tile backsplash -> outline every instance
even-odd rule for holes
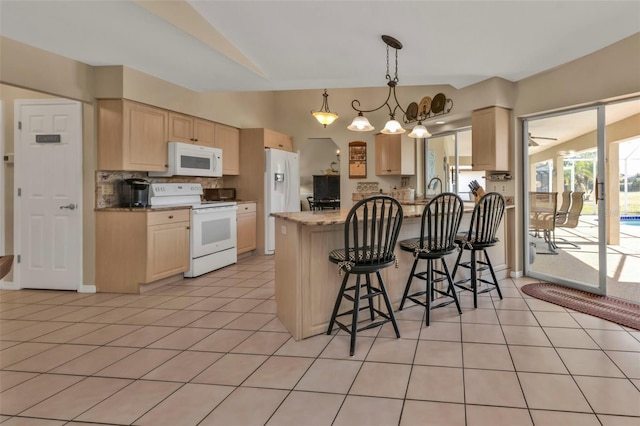
[[[96,208],[119,207],[124,194],[122,194],[124,179],[133,178],[141,178],[147,180],[151,183],[172,182],[179,183],[192,182],[201,183],[204,189],[217,188],[223,187],[223,178],[192,177],[186,176],[164,177],[149,177],[146,172],[118,171],[100,171],[96,171],[95,186],[95,190]]]

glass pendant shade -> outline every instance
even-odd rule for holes
[[[321,107],[319,111],[311,112],[313,116],[321,124],[326,128],[326,126],[331,124],[340,117],[336,114],[331,112],[328,105],[328,94],[325,88],[323,95],[323,102]]]
[[[354,118],[351,124],[346,128],[353,131],[369,131],[374,130],[374,126],[371,125],[367,118],[360,114]]]
[[[425,126],[422,125],[421,122],[417,122],[419,123],[413,128],[411,132],[408,136],[412,138],[427,138],[431,136],[431,135]]]
[[[316,118],[319,123],[326,127],[328,125],[332,124],[338,117],[338,115],[334,113],[321,111],[316,111],[318,112],[313,112],[312,115]]]
[[[384,129],[381,130],[381,133],[388,134],[400,134],[405,132],[406,131],[397,120],[393,119],[392,119],[386,122]]]

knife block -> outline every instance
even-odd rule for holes
[[[486,194],[485,190],[481,187],[479,187],[475,192],[475,197],[474,202],[476,203]]]

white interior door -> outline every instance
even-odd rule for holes
[[[82,240],[81,191],[82,187],[81,166],[82,127],[80,103],[63,99],[15,101],[15,164],[16,252],[20,260],[15,266],[17,284],[22,288],[32,288],[66,290],[77,290],[81,287],[82,271]]]
[[[3,156],[3,161],[0,162],[0,235],[0,256],[5,255],[4,247],[5,229],[5,211],[4,202],[5,194],[4,165],[5,161]],[[0,131],[0,154],[5,156],[6,154],[4,139],[4,131]],[[4,102],[0,99],[0,129],[4,129],[4,120],[3,122],[4,113],[3,108]]]

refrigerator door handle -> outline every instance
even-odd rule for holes
[[[289,204],[290,202],[289,198],[291,176],[290,171],[290,164],[289,159],[285,160],[285,180],[284,184],[285,188],[285,211],[288,211]]]

